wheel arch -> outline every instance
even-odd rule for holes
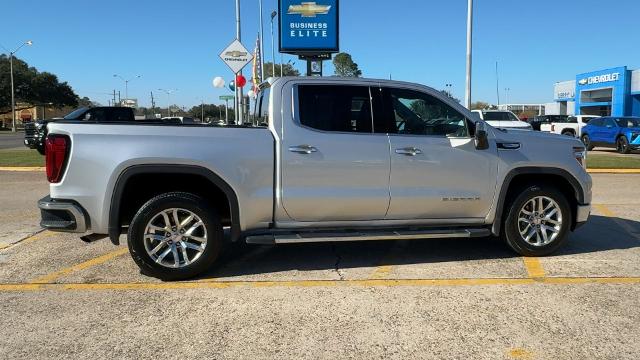
[[[209,190],[217,191],[224,196],[228,210],[231,232],[231,241],[235,241],[240,237],[239,204],[237,195],[231,186],[224,180],[212,171],[206,168],[200,166],[171,164],[155,164],[151,165],[137,165],[131,166],[122,171],[116,180],[109,209],[108,234],[111,241],[115,244],[119,244],[119,237],[121,233],[123,222],[122,216],[123,212],[123,198],[129,186],[136,177],[143,176],[148,176],[160,174],[167,176],[178,176],[195,177],[207,182],[213,187]],[[182,191],[190,191],[187,187]]]
[[[528,183],[537,182],[551,184],[558,187],[567,196],[572,208],[573,216],[573,222],[571,226],[572,231],[575,227],[577,204],[584,204],[585,194],[578,180],[566,170],[558,168],[546,167],[521,167],[510,170],[505,177],[501,187],[497,202],[495,215],[491,230],[493,235],[498,236],[500,234],[504,217],[505,206],[515,191]],[[560,181],[554,183],[552,180]]]

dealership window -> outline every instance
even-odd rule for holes
[[[388,89],[386,99],[386,108],[391,110],[388,114],[393,122],[393,127],[391,133],[413,135],[439,136],[442,137],[468,137],[469,135],[466,118],[460,113],[447,104],[437,98],[427,94],[416,91],[403,89]]]
[[[372,133],[372,118],[369,88],[365,86],[342,86],[320,85],[299,85],[298,89],[299,113],[299,121],[301,125],[319,130],[337,132]]]

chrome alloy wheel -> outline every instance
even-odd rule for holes
[[[562,226],[562,212],[560,206],[551,198],[544,196],[537,196],[526,202],[520,210],[518,216],[518,229],[523,239],[532,246],[544,246],[554,241],[560,233]]]
[[[194,213],[188,210],[180,208],[170,208],[162,211],[157,214],[147,223],[144,234],[144,245],[147,253],[156,263],[169,268],[181,268],[189,265],[194,262],[201,256],[205,249],[207,242],[207,233],[205,225],[201,218]]]

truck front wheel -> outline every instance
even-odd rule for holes
[[[503,235],[506,242],[514,251],[524,256],[542,256],[552,253],[564,243],[568,235],[572,219],[569,203],[564,195],[555,188],[548,186],[529,185],[514,199],[507,208],[507,216],[505,221]]]
[[[223,229],[217,212],[202,198],[193,194],[181,192],[172,192],[159,195],[146,202],[138,211],[130,225],[128,233],[128,245],[131,256],[143,273],[166,281],[186,279],[197,275],[208,269],[220,255],[223,243]]]

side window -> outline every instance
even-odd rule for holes
[[[115,109],[111,109],[111,121],[120,122],[124,122],[129,121],[131,120],[130,113],[128,110],[124,109],[114,108]]]
[[[394,124],[391,133],[415,135],[421,135],[445,137],[468,137],[469,135],[466,119],[463,115],[442,101],[432,96],[417,91],[401,89],[387,89],[386,102],[388,110],[387,115]]]
[[[267,126],[269,122],[269,108],[270,88],[264,88],[259,92],[259,96],[257,104],[255,111],[254,116],[256,120],[256,125],[261,126]]]
[[[106,114],[107,115],[104,109],[99,108],[95,108],[90,110],[85,114],[84,120],[98,122],[108,122]]]
[[[370,96],[368,87],[362,86],[305,85],[298,85],[298,107],[300,124],[314,129],[326,131],[368,133],[372,133],[372,120]]]
[[[569,116],[566,121],[568,123],[576,123],[578,122],[576,117],[570,116]]]
[[[605,124],[605,125],[607,128],[611,128],[616,127],[616,124],[614,120],[612,119],[606,119]]]

